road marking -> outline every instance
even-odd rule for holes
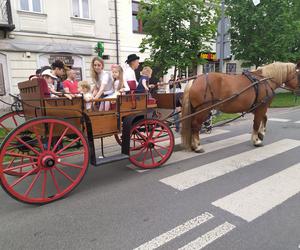
[[[289,119],[285,119],[277,118],[268,118],[268,121],[284,122],[288,122],[292,120]]]
[[[300,122],[300,121],[297,121],[293,123],[299,124]]]
[[[294,148],[300,146],[300,141],[288,139],[284,139],[277,142],[268,145],[261,148],[258,148],[245,152],[226,158],[189,170],[183,172],[160,180],[161,182],[174,188],[180,191],[182,191],[215,178],[226,174],[244,167],[277,155]]]
[[[226,222],[208,232],[195,240],[180,248],[177,250],[193,250],[197,249],[198,250],[202,249],[217,239],[221,237],[229,232],[235,228],[235,226],[227,222]]]
[[[189,231],[194,228],[195,228],[213,218],[214,217],[211,213],[206,212],[190,220],[185,222],[185,223],[180,225],[165,233],[164,233],[157,237],[149,241],[134,249],[135,250],[146,250],[144,249],[150,250],[155,249],[163,245]]]
[[[246,134],[241,137],[239,137],[239,136],[228,139],[223,140],[213,143],[205,144],[206,149],[205,147],[206,152],[205,153],[211,152],[216,150],[224,148],[244,142],[243,138],[245,137],[246,139]],[[175,153],[181,155],[180,160],[176,159],[175,160],[174,154],[165,164],[165,165],[173,163],[179,161],[191,158],[192,157],[196,157],[197,155],[196,153],[192,152],[180,152],[180,151]],[[203,138],[206,138],[230,132],[231,131],[219,129],[214,131],[210,134],[204,134],[200,135],[202,139]],[[128,164],[127,167],[139,173],[143,173],[149,171],[148,169],[141,169],[137,167],[132,164]],[[180,144],[181,142],[181,138],[179,137],[175,139],[175,145]],[[251,139],[248,133],[247,138],[247,139]],[[213,151],[214,148],[218,148],[214,150]]]
[[[250,222],[287,200],[287,199],[300,192],[300,163],[297,164],[258,182],[218,200],[212,203],[213,205],[221,208],[225,210]]]

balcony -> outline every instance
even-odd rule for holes
[[[15,25],[13,24],[11,8],[10,0],[0,0],[0,30],[2,30],[6,32],[8,31],[12,31],[15,27]]]

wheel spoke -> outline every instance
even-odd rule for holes
[[[85,152],[79,151],[78,152],[74,152],[66,154],[60,155],[59,154],[59,158],[66,158],[71,157],[76,155],[80,155],[84,153]]]
[[[143,147],[141,151],[138,153],[132,156],[135,158],[135,159],[141,155],[145,150],[147,148]]]
[[[11,131],[9,129],[5,127],[1,122],[0,125],[0,126],[6,130],[7,132]]]
[[[24,164],[14,167],[7,168],[2,171],[5,173],[11,171],[13,171],[19,169],[21,170],[26,167],[33,166],[36,164],[35,162],[32,162]]]
[[[33,126],[33,130],[35,135],[40,147],[42,153],[43,151],[44,153],[44,147],[39,134],[38,133],[35,126],[34,128]]]
[[[162,142],[169,141],[169,138],[164,139],[156,140],[155,139],[155,143]]]
[[[68,148],[70,147],[78,141],[80,140],[80,137],[78,137],[78,138],[74,140],[67,145],[56,153],[59,154],[64,151]]]
[[[20,138],[18,137],[16,137],[16,139],[29,149],[36,153],[38,155],[41,153],[39,152],[27,143]]]
[[[32,174],[38,169],[36,168],[33,169],[29,171],[17,180],[10,185],[12,187],[13,187],[22,181],[27,177]]]
[[[62,170],[58,168],[55,166],[54,167],[55,169],[69,180],[69,181],[73,182],[76,180],[74,180],[67,174]]]
[[[155,131],[156,125],[157,127],[157,123],[156,121],[153,125],[153,127],[150,133],[149,137],[150,139],[153,138],[153,135]]]
[[[145,141],[148,139],[143,135],[140,133],[141,132],[137,130],[137,129],[133,130],[138,134],[136,135],[139,135],[141,139],[143,139]]]
[[[52,148],[52,152],[55,152],[56,150],[56,149],[63,139],[69,129],[68,126],[63,132],[59,139],[56,143],[53,149]]]
[[[155,164],[153,153],[151,149],[150,148],[150,153],[153,165],[154,164]]]
[[[39,157],[34,156],[26,155],[18,153],[15,153],[10,151],[6,153],[5,152],[5,156],[9,156],[23,158],[36,159]]]
[[[42,186],[41,197],[44,198],[45,198],[46,187],[47,181],[47,172],[45,168],[44,170],[44,176]]]
[[[38,171],[38,172],[34,178],[32,182],[26,191],[24,195],[26,196],[24,197],[28,197],[29,195],[29,194],[34,186],[40,175],[41,171]]]
[[[56,179],[52,169],[50,169],[50,173],[54,184],[58,193],[60,193],[61,192]]]
[[[61,165],[75,168],[79,169],[83,169],[81,168],[83,167],[75,164],[64,162],[58,162],[57,164]]]
[[[158,147],[162,149],[168,150],[169,148],[170,147],[166,147],[159,145],[155,144],[155,147]]]
[[[53,133],[54,123],[51,123],[50,126],[49,134],[48,147],[49,152],[51,148],[52,139],[53,137]]]
[[[165,156],[163,155],[154,147],[155,152],[162,158]]]

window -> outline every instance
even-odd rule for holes
[[[73,16],[76,17],[89,19],[90,17],[90,11],[89,4],[89,0],[72,0],[73,12]]]
[[[136,33],[143,33],[142,24],[142,20],[138,19],[139,6],[139,2],[132,1],[132,22],[133,32]]]
[[[41,0],[20,0],[20,9],[24,11],[36,12],[41,13],[42,11],[42,5]]]

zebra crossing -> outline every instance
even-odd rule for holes
[[[211,211],[220,210],[240,218],[246,223],[250,223],[254,220],[264,215],[300,192],[300,163],[297,163],[262,179],[226,195],[211,202],[211,209],[208,208],[207,212],[185,222],[141,245],[134,249],[155,249],[165,245],[179,237],[184,237],[189,231],[193,230],[197,227],[203,227],[207,222],[212,220],[216,217]],[[292,139],[279,139],[260,148],[256,148],[201,165],[196,165],[192,168],[157,180],[168,188],[183,193],[193,188],[200,187],[202,184],[246,168],[250,168],[256,164],[270,160],[274,157],[279,156],[289,151],[300,147],[300,140]],[[240,225],[235,225],[230,221],[223,220],[215,227],[209,229],[204,233],[178,249],[183,250],[198,249],[202,249],[217,240],[223,237],[232,231],[237,230]],[[201,136],[207,138],[217,135],[223,135],[221,140],[206,143],[204,146],[206,151],[204,154],[211,153],[224,148],[233,147],[237,147],[241,144],[250,141],[250,134],[243,134],[230,136],[230,130],[216,130],[212,135]],[[168,165],[190,159],[193,157],[200,157],[192,153],[179,151],[174,153],[176,157],[171,157],[167,164]],[[270,118],[269,121],[283,123],[287,122],[300,123],[300,121],[292,121],[288,119]]]

